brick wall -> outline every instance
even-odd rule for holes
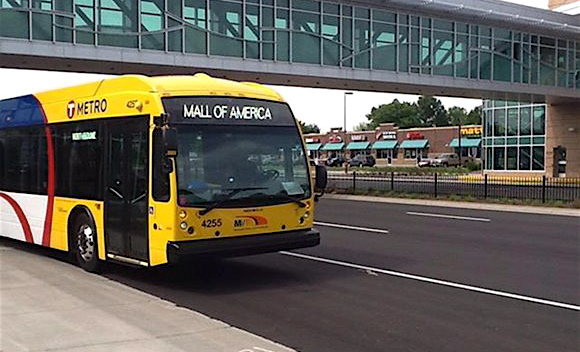
[[[548,7],[549,9],[553,9],[558,7],[564,5],[578,1],[579,0],[549,0]]]
[[[569,103],[567,104],[550,104],[547,108],[546,135],[546,153],[545,168],[547,176],[556,176],[554,164],[554,148],[561,146],[566,148],[567,156],[566,177],[580,177],[580,103]]]

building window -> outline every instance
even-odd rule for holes
[[[484,104],[483,122],[484,128],[483,146],[486,150],[485,154],[484,169],[489,170],[540,171],[545,169],[545,138],[546,104],[537,104],[497,101],[490,101]]]
[[[493,169],[496,170],[504,170],[505,168],[505,148],[503,147],[496,147],[492,150],[494,150],[493,155]]]
[[[350,156],[351,158],[355,156],[360,154],[361,155],[368,155],[370,154],[370,150],[366,149],[362,149],[364,150],[354,150],[350,151]]]
[[[407,159],[417,159],[426,158],[428,155],[428,148],[408,148],[404,149],[404,158]]]
[[[377,158],[380,159],[388,159],[386,158],[396,159],[397,157],[397,150],[395,149],[378,149],[377,152]]]
[[[545,134],[545,106],[535,106],[533,112],[533,134],[536,135],[541,135]]]
[[[518,169],[518,165],[517,158],[518,152],[517,147],[508,147],[507,150],[507,164],[506,166],[507,170],[516,170]]]
[[[518,109],[516,108],[509,108],[508,111],[507,116],[508,114],[507,123],[507,136],[516,136],[518,133]]]
[[[528,107],[522,107],[520,110],[520,128],[519,135],[530,135],[531,133],[531,107],[527,106]]]
[[[411,149],[404,149],[404,158],[407,159],[415,159],[417,156],[417,149],[413,148]]]
[[[519,170],[530,170],[531,166],[530,162],[531,158],[531,148],[527,146],[523,147],[519,147]]]
[[[494,127],[493,135],[496,136],[505,136],[505,117],[506,113],[505,109],[496,109],[493,114],[494,118],[493,129]]]
[[[544,170],[544,149],[546,149],[542,146],[534,146],[532,149],[532,170]]]

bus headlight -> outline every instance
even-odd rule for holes
[[[187,216],[187,214],[185,210],[181,210],[179,213],[179,218],[181,219],[185,219]]]
[[[186,222],[182,222],[180,223],[180,227],[182,230],[186,230],[188,226]]]
[[[306,211],[303,216],[305,219],[308,219],[310,215],[310,212],[308,211]]]

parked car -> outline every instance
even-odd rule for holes
[[[345,163],[345,159],[341,156],[333,156],[335,157],[330,157],[326,162],[327,166],[332,167],[341,167]]]
[[[361,167],[365,166],[370,167],[375,166],[376,162],[375,158],[371,155],[366,155],[358,154],[349,161],[349,165],[352,166]]]
[[[472,157],[462,157],[460,160],[458,155],[453,153],[445,153],[439,155],[434,158],[426,158],[421,160],[418,164],[419,167],[436,167],[461,166],[461,164],[465,165],[467,163],[474,160]]]

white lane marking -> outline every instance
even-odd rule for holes
[[[562,308],[580,311],[580,306],[576,305],[527,296],[501,291],[489,289],[468,285],[447,281],[426,277],[388,270],[371,267],[352,263],[335,260],[292,252],[282,251],[280,253],[284,255],[336,265],[362,270],[367,272],[371,271],[377,273],[410,279],[450,287],[498,296],[552,306]]]
[[[348,225],[329,223],[323,222],[319,222],[315,221],[314,224],[316,225],[329,227],[333,227],[347,229],[360,231],[371,232],[387,234],[390,232],[388,230],[372,228],[361,227]]]
[[[423,216],[430,217],[446,218],[450,219],[465,220],[475,221],[486,222],[490,222],[491,220],[492,219],[484,218],[468,217],[451,215],[441,214],[428,213],[414,212],[406,212],[407,215]]]

